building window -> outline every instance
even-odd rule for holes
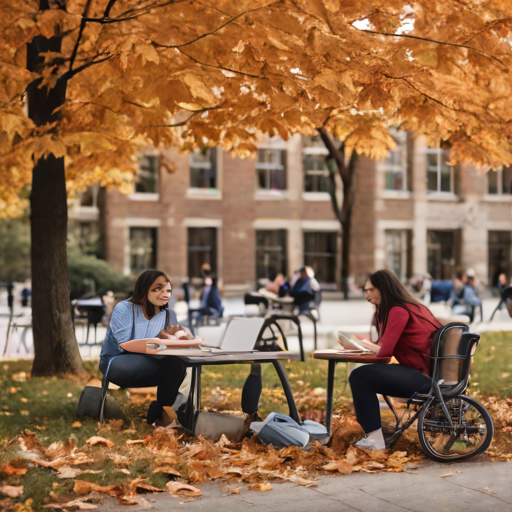
[[[153,194],[158,193],[159,179],[159,157],[156,155],[142,155],[139,160],[140,171],[138,175],[137,180],[135,183],[135,191],[139,193],[151,193]]]
[[[502,272],[507,276],[507,280],[511,279],[512,251],[512,233],[509,231],[489,231],[488,236],[488,278],[490,287],[495,287],[498,282],[498,277]]]
[[[449,160],[449,152],[440,148],[428,148],[426,153],[427,163],[427,188],[428,192],[443,192],[454,193],[454,178],[453,174],[454,168],[448,164]]]
[[[429,230],[427,233],[427,269],[430,275],[435,279],[449,280],[454,278],[456,270],[460,265],[460,230],[452,231],[439,231]]]
[[[256,280],[265,278],[273,280],[279,272],[286,276],[287,274],[287,255],[286,246],[287,234],[286,230],[258,230],[256,233]]]
[[[216,274],[217,254],[217,232],[216,228],[188,228],[188,278],[201,278],[201,266],[206,263],[210,264],[213,273]]]
[[[411,231],[407,230],[385,230],[385,243],[386,267],[395,273],[399,279],[404,280],[410,276],[411,262]]]
[[[286,190],[286,150],[269,148],[260,148],[257,152],[257,160],[255,165],[257,181],[257,186],[259,190]]]
[[[336,283],[336,268],[337,244],[338,232],[304,232],[304,264],[312,267],[315,272],[316,279],[321,283],[329,284]]]
[[[390,133],[396,145],[394,150],[389,150],[386,157],[381,161],[380,166],[384,172],[385,176],[385,190],[408,191],[407,174],[407,132],[391,129]]]
[[[130,229],[130,269],[131,273],[136,274],[147,269],[156,268],[157,264],[156,260],[157,248],[157,228],[148,228],[134,227]]]
[[[216,148],[203,148],[200,150],[196,150],[189,155],[190,177],[190,187],[193,188],[207,189],[211,188],[213,189],[217,188]]]
[[[97,207],[98,203],[99,185],[95,184],[88,188],[80,194],[80,206],[85,207]]]
[[[304,192],[329,192],[329,170],[327,166],[326,159],[328,151],[321,139],[317,134],[312,136],[305,136],[302,138],[303,142],[303,160],[304,182]]]
[[[488,180],[488,194],[503,195],[512,194],[512,167],[504,167],[501,171],[489,170],[487,174]]]

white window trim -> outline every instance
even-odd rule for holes
[[[186,217],[183,222],[183,226],[190,228],[222,228],[223,223],[223,219],[207,218],[202,218]]]
[[[382,189],[378,189],[377,196],[382,199],[392,199],[407,200],[412,198],[412,193],[408,190],[400,190]]]
[[[492,202],[512,202],[512,194],[501,194],[497,193],[499,194],[485,194],[483,197],[483,201]]]
[[[155,193],[135,192],[127,195],[128,199],[132,200],[133,201],[137,201],[158,202],[160,199],[160,193]]]
[[[265,200],[263,201],[272,200],[283,200],[288,199],[288,190],[272,189],[258,189],[255,191],[254,198],[256,200]]]
[[[454,167],[449,165],[450,171],[450,191],[440,191],[441,183],[441,165],[443,149],[439,147],[434,148],[426,148],[425,153],[425,158],[427,178],[427,196],[436,195],[451,195],[456,197],[454,190]],[[428,174],[429,172],[427,154],[437,154],[437,190],[428,190]]]
[[[331,197],[329,193],[327,192],[311,192],[303,191],[302,193],[302,197],[304,201],[326,202],[331,201]]]
[[[186,197],[190,199],[197,199],[201,200],[205,199],[210,200],[222,200],[222,192],[217,188],[197,188],[189,187],[186,192]]]
[[[458,197],[455,193],[451,192],[428,192],[427,196],[427,200],[430,201],[456,202],[458,202],[459,198]]]
[[[305,231],[332,232],[337,232],[341,231],[341,226],[339,222],[335,220],[305,220],[301,221],[301,231]]]
[[[207,191],[207,195],[212,193],[208,191],[218,191],[221,192],[220,183],[220,152],[221,154],[220,148],[216,147],[217,148],[208,148],[211,149],[215,149],[216,168],[216,172],[215,177],[216,187],[202,188],[189,186],[188,190],[195,192],[189,196],[189,192],[187,190],[187,197],[199,198],[199,194],[203,193],[194,191]],[[205,162],[192,162],[191,155],[195,152],[190,152],[188,156],[189,172],[189,184],[190,182],[190,171],[193,169],[211,169],[211,161]]]
[[[258,179],[258,170],[280,170],[273,164],[269,164],[264,162],[258,163],[256,156],[255,167],[255,193],[254,197],[256,200],[279,199],[283,199],[288,197],[268,197],[276,192],[282,195],[288,191],[288,165],[282,166],[285,174],[286,189],[269,189],[259,188]],[[257,145],[258,150],[262,149],[286,151],[288,160],[288,143],[279,137],[274,137],[262,142]]]

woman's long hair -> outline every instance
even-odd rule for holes
[[[408,293],[396,275],[389,270],[383,269],[368,275],[368,279],[376,289],[380,290],[381,296],[381,302],[377,309],[377,319],[378,323],[379,337],[383,335],[386,328],[389,313],[392,308],[398,306],[402,307],[409,311],[413,308],[415,313],[436,326],[436,319],[428,309]]]
[[[135,284],[133,294],[131,298],[127,300],[133,304],[137,304],[142,306],[147,316],[151,319],[155,314],[155,307],[148,299],[148,293],[152,284],[157,278],[163,276],[170,284],[170,280],[164,272],[152,269],[150,269],[143,272],[138,278]],[[168,308],[168,303],[160,307],[160,310]]]

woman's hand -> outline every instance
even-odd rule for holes
[[[158,335],[157,337],[160,339],[164,340],[168,339],[172,339],[173,338],[166,330],[162,330]]]
[[[194,339],[194,337],[190,331],[186,328],[179,325],[172,325],[167,328],[166,332],[169,336],[169,338],[173,339],[187,340]]]

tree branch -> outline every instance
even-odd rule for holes
[[[507,67],[501,60],[494,56],[477,48],[461,44],[440,41],[408,34],[401,34],[381,32],[371,30],[367,29],[357,29],[357,27],[353,27],[360,31],[372,34],[381,35],[388,37],[396,37],[413,39],[437,44],[442,45],[452,46],[462,48],[474,51],[483,55],[497,62],[501,65]]]
[[[165,45],[154,42],[153,41],[153,45],[160,47],[169,48],[181,48],[192,44],[204,38],[214,34],[219,31],[223,28],[237,20],[239,18],[249,13],[260,9],[258,8],[256,9],[252,9],[244,12],[232,18],[217,28],[212,31],[208,33],[203,34],[188,42],[178,45]]]
[[[389,75],[386,73],[382,73],[385,77],[396,80],[400,80],[404,81],[412,88],[417,92],[422,95],[434,102],[448,109],[452,110],[456,112],[462,112],[462,110],[448,106],[441,101],[425,93],[420,90],[412,83],[407,78],[403,77],[396,77]]]
[[[87,68],[93,65],[101,63],[109,60],[119,54],[117,53],[118,54],[113,54],[109,55],[104,58],[98,60],[94,60],[84,64],[81,66],[71,71],[66,72],[63,76],[67,79],[69,80],[70,79],[77,74]]]
[[[243,76],[259,79],[264,79],[264,77],[262,77],[238,71],[228,68],[222,67],[224,66],[217,66],[212,64],[204,63],[199,61],[182,50],[178,48],[181,53],[193,61],[202,66],[209,67],[216,69],[222,70]]]
[[[326,148],[329,152],[329,156],[336,162],[340,176],[344,184],[349,181],[350,177],[348,170],[345,164],[344,157],[344,145],[339,149],[337,149],[332,138],[324,127],[316,128]]]
[[[104,19],[105,18],[109,18],[112,7],[113,7],[117,0],[109,0],[109,2],[103,14]]]
[[[71,72],[78,50],[81,38],[87,22],[87,16],[92,0],[87,0],[82,16],[80,27],[78,35],[77,40],[73,49],[72,56],[71,54],[69,65],[68,72]]]

